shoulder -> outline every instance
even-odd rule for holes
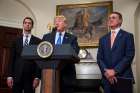
[[[42,36],[44,37],[49,36],[53,33],[47,33]]]
[[[120,30],[123,35],[127,37],[133,37],[133,34],[129,32],[122,29]]]
[[[101,36],[99,40],[102,41],[100,40],[104,40],[108,38],[109,36],[110,38],[110,32],[106,33],[105,35]]]
[[[19,45],[23,38],[22,36],[20,36],[16,37],[13,41],[12,39],[12,47]]]
[[[12,42],[18,42],[23,39],[23,36],[19,36]]]
[[[41,40],[39,37],[32,35],[33,38],[39,40]]]
[[[31,37],[34,42],[36,42],[40,43],[42,40],[39,38],[33,35],[31,36],[33,37]]]
[[[72,38],[76,38],[77,40],[77,36],[71,33],[67,32],[65,33],[68,37]]]
[[[44,34],[42,40],[45,41],[43,40],[47,41],[51,39],[51,38],[55,36],[52,36],[52,33],[46,33],[48,34]]]
[[[47,37],[51,36],[55,34],[55,32],[50,32],[45,34],[44,33],[43,37]]]

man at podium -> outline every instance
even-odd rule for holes
[[[56,16],[54,21],[55,27],[52,31],[53,32],[44,35],[43,37],[43,41],[48,41],[54,45],[69,44],[70,44],[73,49],[74,49],[77,54],[79,53],[79,48],[77,40],[77,37],[71,34],[66,32],[67,21],[65,17],[62,15],[58,16]],[[73,64],[65,64],[61,70],[60,73],[60,93],[73,93],[73,87],[76,76],[75,65]]]

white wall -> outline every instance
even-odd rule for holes
[[[139,89],[140,83],[140,71],[139,73],[140,69],[139,66],[140,68],[140,43],[135,43],[136,45],[136,67],[137,79],[137,83],[136,81],[137,87],[137,93],[140,93],[140,87]],[[135,37],[136,41],[134,42],[139,42],[140,40],[140,2],[139,5],[136,10],[135,13],[135,29],[136,27],[135,33]]]
[[[27,10],[26,7],[19,3],[13,0],[0,0],[0,25],[3,25],[12,27],[16,27],[20,28],[18,27],[22,28],[22,19],[26,16],[31,16],[32,18],[32,14],[30,10],[29,12],[28,8]]]
[[[53,19],[56,14],[56,5],[67,4],[91,3],[96,2],[105,1],[109,1],[107,0],[0,0],[0,25],[15,27],[22,27],[22,21],[25,16],[32,16],[35,21],[35,27],[33,31],[33,35],[34,34],[41,38],[44,33],[47,33],[47,24],[51,22],[52,23],[53,23]],[[140,40],[139,35],[140,37],[140,33],[137,32],[140,31],[139,24],[140,26],[140,17],[139,19],[138,15],[140,16],[140,8],[136,10],[139,13],[135,19],[135,15],[136,9],[138,6],[138,2],[139,4],[140,0],[113,0],[113,9],[122,13],[124,19],[122,27],[123,28],[128,31],[134,33],[136,39],[136,43]],[[92,53],[94,57],[95,58],[97,50],[96,48],[92,50],[96,51],[93,53]],[[140,75],[138,72],[139,69],[137,67],[137,81],[140,76]],[[136,51],[140,47],[140,43],[137,43],[135,44],[139,46],[139,47],[136,47]],[[137,63],[139,67],[140,65],[138,62],[139,59],[136,58],[136,63]],[[139,52],[137,52],[136,56],[140,55],[140,49]],[[136,72],[135,65],[134,63],[134,72]],[[139,84],[140,86],[140,82],[138,82]],[[140,93],[140,91],[136,93]],[[135,21],[138,20],[139,20],[139,21]],[[137,26],[134,25],[136,24]],[[91,50],[90,48],[89,50]],[[136,74],[135,75],[136,77]],[[137,85],[137,82],[136,83]]]
[[[37,25],[36,26],[37,30],[36,28],[35,34],[39,36],[40,37],[42,37],[43,34],[47,32],[47,25],[49,22],[53,22],[53,19],[56,14],[56,0],[20,0],[20,1],[29,7],[34,14],[35,16]]]

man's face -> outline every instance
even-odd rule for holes
[[[108,19],[108,26],[111,28],[116,28],[120,26],[122,21],[122,20],[118,18],[120,17],[116,14],[111,14]]]
[[[29,32],[30,32],[33,26],[31,25],[33,25],[31,20],[29,19],[25,19],[23,23],[23,27],[24,31]]]
[[[64,31],[66,26],[66,24],[62,18],[56,18],[55,21],[55,25],[58,31]]]

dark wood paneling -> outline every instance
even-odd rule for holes
[[[6,27],[0,26],[0,93],[11,93],[11,89],[8,88],[6,82],[8,70],[8,65],[11,61],[10,58],[11,54],[10,56],[10,51],[12,44],[13,40],[14,40],[19,36],[22,34],[22,29],[16,28]]]

